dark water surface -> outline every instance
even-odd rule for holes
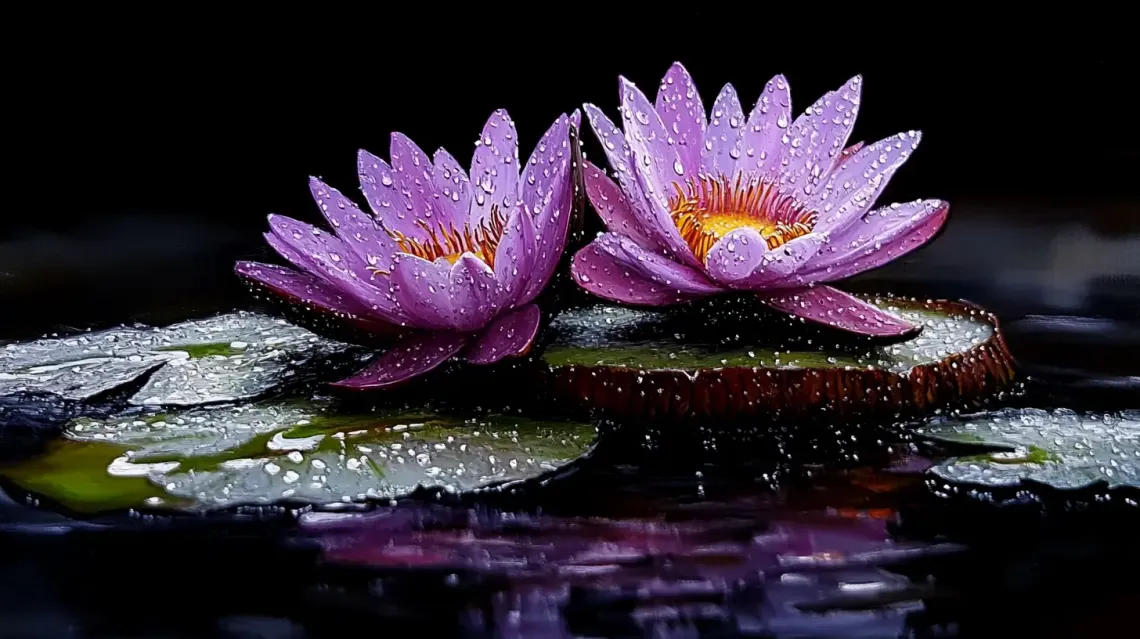
[[[1095,636],[1121,626],[1140,603],[1140,523],[1135,508],[1077,507],[1063,498],[998,507],[978,498],[934,498],[916,458],[882,461],[870,450],[861,464],[808,459],[773,490],[767,468],[729,470],[688,458],[595,457],[574,465],[545,486],[460,500],[424,494],[421,500],[376,508],[358,522],[316,513],[266,509],[192,519],[119,515],[81,523],[0,495],[0,637],[325,637],[361,632],[391,636],[767,636],[795,637],[986,636]],[[1028,387],[1028,404],[1104,410],[1138,407],[1140,376],[1140,218],[1118,214],[1125,203],[1028,204],[956,202],[944,234],[915,255],[854,281],[848,288],[967,299],[997,312]],[[258,235],[203,222],[192,214],[139,215],[100,219],[63,235],[22,235],[0,243],[0,339],[20,339],[138,320],[156,324],[249,304],[229,269],[234,259],[265,254]]]

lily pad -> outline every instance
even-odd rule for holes
[[[424,411],[339,412],[330,402],[297,400],[286,402],[263,402],[241,406],[201,407],[164,413],[152,412],[106,420],[83,418],[71,422],[61,438],[50,442],[44,454],[18,463],[0,465],[0,477],[76,512],[87,513],[135,507],[167,505],[192,510],[247,504],[264,504],[286,499],[323,503],[399,497],[419,486],[466,492],[499,481],[525,479],[555,469],[583,453],[592,443],[596,432],[592,425],[565,421],[537,421],[507,415],[461,416]]]
[[[961,418],[939,420],[920,429],[920,434],[938,441],[979,446],[991,449],[980,454],[952,458],[934,466],[930,471],[945,482],[995,488],[1047,487],[1060,490],[1072,490],[1101,486],[1110,490],[1125,488],[1140,489],[1140,409],[1108,414],[1080,414],[1070,410],[1007,409],[1002,411]]]
[[[895,418],[910,414],[923,414],[947,406],[977,406],[1012,385],[1013,365],[994,315],[964,303],[884,297],[865,297],[869,302],[923,326],[921,334],[906,341],[889,345],[860,342],[839,343],[803,328],[773,327],[763,315],[736,313],[729,323],[711,311],[683,314],[602,305],[565,312],[552,321],[552,337],[541,357],[550,373],[542,382],[560,404],[573,413],[599,414],[609,418],[718,419],[765,417],[796,419],[812,415]]]
[[[320,338],[308,331],[264,314],[239,312],[157,328],[133,326],[67,337],[9,344],[0,349],[0,396],[24,393],[47,393],[71,400],[88,400],[151,375],[129,399],[129,404],[184,406],[239,400],[260,396],[294,377],[299,369],[312,368],[318,361],[347,350],[349,346]]]

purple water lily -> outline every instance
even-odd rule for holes
[[[571,272],[579,285],[601,298],[636,305],[667,305],[730,291],[751,291],[770,307],[813,321],[858,334],[895,338],[914,334],[922,329],[827,284],[882,265],[923,245],[944,225],[949,205],[941,200],[922,200],[870,209],[887,183],[920,142],[919,131],[900,133],[870,145],[846,146],[859,109],[862,80],[858,75],[820,99],[793,121],[788,83],[781,74],[769,81],[755,107],[746,118],[733,85],[726,85],[716,99],[708,121],[699,93],[685,68],[676,62],[664,77],[654,105],[634,84],[621,77],[621,108],[624,132],[594,105],[584,106],[616,177],[616,183],[595,166],[585,165],[587,195],[609,230],[575,255]]]
[[[312,177],[311,190],[333,233],[281,215],[270,215],[267,241],[293,268],[254,262],[238,262],[235,271],[252,284],[292,303],[334,317],[360,330],[402,339],[358,374],[334,384],[351,390],[392,386],[428,372],[456,355],[473,364],[488,364],[527,353],[539,327],[540,311],[533,301],[547,285],[565,248],[574,191],[569,127],[578,127],[581,114],[563,115],[548,129],[520,173],[517,132],[506,111],[498,110],[489,118],[476,145],[470,177],[449,152],[441,148],[430,158],[402,133],[391,134],[390,163],[361,149],[357,164],[362,191],[374,215],[369,215],[335,189]]]

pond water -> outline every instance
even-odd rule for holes
[[[709,343],[618,310],[565,315],[543,358],[552,367],[633,367],[653,394],[670,386],[653,371],[715,365],[809,375],[812,369],[900,374],[985,345],[994,327],[983,315],[944,315],[920,308],[927,298],[968,299],[995,314],[1019,374],[990,401],[969,408],[929,406],[928,417],[828,419],[819,415],[761,421],[739,401],[731,416],[749,427],[729,426],[723,405],[686,396],[685,414],[708,413],[704,419],[664,426],[637,417],[650,403],[621,403],[622,419],[550,416],[557,397],[530,389],[525,371],[499,370],[491,381],[456,371],[443,381],[458,399],[444,405],[427,383],[390,402],[326,395],[319,382],[359,366],[368,353],[248,310],[253,307],[228,274],[233,257],[256,246],[206,240],[211,234],[187,220],[185,249],[162,256],[175,296],[139,295],[152,275],[137,272],[148,255],[129,241],[119,262],[93,260],[82,276],[122,283],[103,305],[34,260],[61,239],[16,239],[0,252],[0,305],[31,310],[1,317],[0,396],[0,615],[4,636],[289,637],[344,636],[365,627],[391,635],[497,636],[942,637],[1005,634],[1036,637],[1093,634],[1138,602],[1134,576],[1140,568],[1140,375],[1136,235],[1132,230],[1102,242],[1061,226],[1042,227],[1020,211],[961,206],[944,234],[913,263],[892,265],[852,283],[850,290],[921,295],[909,313],[929,324],[921,340],[881,348],[743,340]],[[966,247],[1023,233],[1046,233],[1039,246],[1074,237],[1065,251],[1013,255],[996,249],[965,265],[959,257]],[[72,301],[31,304],[53,289],[74,291]],[[597,387],[587,404],[601,406],[610,387]],[[1088,257],[1116,248],[1119,259]]]

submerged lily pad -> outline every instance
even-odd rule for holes
[[[963,303],[880,297],[867,300],[924,328],[921,335],[891,346],[860,342],[839,343],[805,329],[771,326],[759,313],[749,317],[737,313],[730,323],[712,314],[681,314],[601,305],[562,313],[552,323],[553,336],[542,356],[551,373],[543,383],[553,390],[554,398],[574,412],[598,413],[613,418],[732,418],[760,416],[795,418],[822,412],[839,417],[866,416],[894,418],[955,404],[976,405],[1007,388],[1013,379],[1012,361],[992,314]]]
[[[84,418],[71,422],[63,437],[50,443],[43,455],[15,464],[0,465],[0,475],[24,489],[44,496],[78,513],[167,504],[189,510],[292,499],[319,503],[398,497],[420,486],[465,491],[503,480],[525,479],[552,470],[582,454],[593,443],[595,427],[578,422],[540,421],[498,414],[468,418],[430,412],[386,411],[371,413],[341,413],[329,403],[299,401],[265,402],[242,406],[207,407],[98,420]]]
[[[296,370],[346,350],[349,346],[320,338],[306,330],[263,314],[240,312],[180,323],[162,328],[139,326],[120,328],[68,337],[9,344],[0,349],[0,395],[34,392],[54,394],[68,400],[86,400],[131,383],[150,373],[149,379],[129,399],[130,404],[184,406],[246,399],[259,396],[289,380]]]
[[[959,444],[969,444],[989,448],[990,452],[953,458],[936,465],[930,470],[939,478],[953,484],[970,484],[989,488],[1048,487],[1061,490],[1081,489],[1100,485],[1111,490],[1124,487],[1140,489],[1140,410],[1109,414],[1079,414],[1071,410],[1007,409],[1002,411],[960,418],[939,420],[920,429],[920,434],[935,440]]]

